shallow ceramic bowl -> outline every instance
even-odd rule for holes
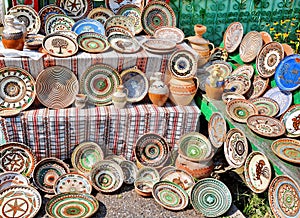
[[[154,181],[148,178],[144,178],[140,177],[135,180],[134,185],[136,193],[144,197],[148,197],[152,196],[152,190],[153,186],[155,183]]]
[[[158,171],[155,168],[151,167],[144,167],[140,169],[139,169],[136,176],[136,179],[144,178],[145,179],[149,179],[155,182],[158,182],[160,180],[160,176]]]

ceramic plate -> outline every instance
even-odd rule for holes
[[[54,33],[62,35],[66,36],[64,35],[68,36],[76,41],[77,41],[77,37],[78,35],[74,32],[70,30],[60,30]]]
[[[224,102],[226,104],[232,100],[237,99],[244,99],[245,101],[245,97],[243,95],[233,92],[224,92],[222,95],[222,99]]]
[[[103,7],[99,7],[92,9],[89,13],[87,17],[91,19],[93,19],[98,21],[104,25],[107,19],[113,16],[114,16],[114,14],[110,9]]]
[[[189,197],[185,190],[180,186],[172,182],[166,181],[161,181],[156,183],[155,183],[153,187],[152,194],[156,202],[165,208],[170,210],[177,211],[182,210],[187,207],[187,206],[189,202]]]
[[[216,70],[218,70],[220,73],[220,78],[222,81],[231,74],[232,70],[232,69],[231,65],[224,61],[213,61],[212,64],[211,64],[206,67],[205,66],[205,70],[209,72],[210,74]]]
[[[293,179],[286,175],[282,175],[274,178],[271,183],[268,192],[268,196],[269,204],[273,213],[273,215],[277,218],[285,217],[294,218],[300,217],[300,189],[298,184]]]
[[[154,182],[155,183],[159,181],[160,180],[160,176],[159,173],[156,168],[152,167],[146,167],[148,166],[144,167],[143,167],[139,169],[137,173],[137,177],[136,177],[137,179],[142,178],[146,180],[148,179]]]
[[[135,180],[137,175],[138,169],[134,162],[125,160],[120,163],[120,167],[122,168],[124,176],[124,183],[129,184],[133,184]]]
[[[236,128],[233,128],[228,131],[224,145],[224,151],[225,157],[229,165],[235,168],[237,168],[242,167],[245,162],[246,159],[248,154],[248,144],[247,139],[245,135],[241,130]]]
[[[207,158],[211,155],[212,151],[212,146],[210,142],[207,138],[207,137],[203,135],[200,133],[195,132],[191,132],[181,136],[178,143],[179,145],[179,154],[183,155],[186,159],[193,161],[199,161]]]
[[[128,28],[119,26],[112,26],[108,28],[105,30],[105,34],[108,38],[110,35],[117,34],[122,34],[130,37],[134,37],[134,36],[130,30]]]
[[[140,49],[140,45],[136,39],[132,37],[122,34],[113,34],[108,37],[108,42],[109,42],[111,47],[118,52],[123,53],[135,53],[139,51]]]
[[[67,0],[56,0],[56,5],[63,9],[69,17],[77,21],[78,20],[85,18],[93,8],[93,5],[92,0],[71,0],[73,1]]]
[[[45,36],[40,34],[27,34],[26,39],[25,37],[25,42],[24,44],[25,48],[33,50],[38,50],[41,46],[42,48],[42,43]]]
[[[98,210],[99,206],[99,203],[97,199],[93,196],[89,194],[77,193],[62,193],[57,195],[56,195],[49,200],[46,204],[46,205],[45,209],[48,215],[54,218],[68,217],[85,218],[92,217],[94,213]]]
[[[176,49],[176,47],[172,49],[158,50],[160,49],[150,49],[149,47],[143,46],[144,49],[148,52],[153,53],[159,55],[168,54],[172,54]]]
[[[255,75],[251,86],[249,90],[245,95],[246,95],[247,99],[251,99],[259,97],[264,94],[264,93],[268,87],[269,82],[269,78],[263,79],[265,78],[261,78],[259,75]]]
[[[129,68],[131,69],[124,70],[121,74],[121,79],[124,86],[128,91],[127,101],[130,102],[136,102],[140,101],[146,96],[148,92],[149,86],[148,80],[145,74],[140,70],[136,68]]]
[[[249,116],[247,120],[247,125],[251,130],[260,135],[268,137],[278,137],[284,134],[285,133],[285,129],[283,123],[278,120],[278,119],[263,115],[251,115],[253,116]]]
[[[276,115],[279,111],[280,108],[279,107],[278,103],[274,100],[270,98],[262,97],[258,97],[260,98],[251,99],[250,102],[254,104],[258,110],[258,114],[260,115],[264,115],[272,117]]]
[[[218,112],[216,112],[212,114],[208,123],[208,132],[209,138],[212,144],[215,148],[218,148],[222,146],[225,140],[227,131],[227,127],[226,122],[222,114]]]
[[[222,182],[218,180],[211,178],[206,178],[198,181],[194,186],[191,193],[191,203],[194,209],[202,214],[207,217],[219,217],[223,214],[230,208],[232,201],[232,197],[230,191],[226,185]]]
[[[100,146],[97,144],[93,142],[84,142],[82,143],[81,143],[76,147],[72,153],[71,158],[72,165],[75,169],[78,172],[84,174],[89,174],[92,168],[92,167],[96,162],[104,159],[104,155],[102,150]]]
[[[113,93],[117,90],[117,88],[121,83],[121,79],[119,73],[114,69],[108,65],[102,64],[98,64],[90,67],[81,75],[80,82],[80,93],[86,94],[88,97],[88,101],[96,105],[107,105],[112,103],[112,97]]]
[[[292,91],[298,89],[300,86],[300,55],[298,54],[294,54],[296,55],[292,55],[288,56],[282,60],[279,64],[276,69],[275,76],[275,81],[277,86],[282,90],[288,91]]]
[[[251,86],[251,82],[249,78],[247,76],[243,75],[232,75],[226,78],[224,88],[225,90],[229,90],[231,91],[242,95],[246,93],[250,88]]]
[[[236,99],[229,102],[226,107],[226,111],[229,116],[234,120],[238,122],[245,123],[246,123],[249,116],[258,114],[258,112],[256,106],[249,101],[247,100],[240,99]]]
[[[128,16],[126,17],[131,17],[133,18],[135,34],[136,34],[140,33],[143,29],[141,21],[141,8],[138,6],[134,4],[128,4],[124,5],[118,10],[117,15]]]
[[[292,106],[282,115],[281,120],[283,123],[285,127],[287,133],[286,133],[288,137],[299,137],[300,135],[300,104],[297,104]]]
[[[28,178],[21,174],[16,172],[2,172],[4,173],[0,173],[0,192],[3,190],[12,186],[27,186],[29,185],[29,181]]]
[[[196,73],[197,69],[197,60],[195,56],[189,51],[185,50],[178,50],[173,53],[170,58],[168,64],[169,69],[173,76],[180,79],[189,79],[194,77]]]
[[[279,157],[289,162],[297,164],[300,164],[300,141],[295,139],[285,138],[281,138],[272,142],[272,143],[271,147],[273,152]]]
[[[129,30],[133,34],[131,35],[135,35],[134,22],[134,18],[132,17],[124,16],[120,15],[116,15],[107,19],[105,23],[105,30],[106,30],[111,27],[113,27],[120,26]]]
[[[137,140],[134,147],[134,151],[136,159],[141,166],[148,166],[157,168],[162,167],[169,157],[169,146],[167,142],[164,138],[157,134],[151,133],[145,133],[137,139]]]
[[[58,34],[54,33],[48,35],[44,38],[43,43],[42,45],[45,51],[49,54],[56,57],[69,57],[77,53],[78,49],[78,46],[77,41],[66,35]]]
[[[155,29],[154,33],[154,37],[158,39],[168,40],[170,41],[174,41],[176,43],[180,43],[184,40],[185,36],[182,30],[176,27],[169,27],[163,26],[156,29]]]
[[[282,46],[279,42],[270,42],[262,47],[256,59],[256,68],[258,72],[259,75],[264,78],[268,78],[274,75],[275,71],[275,70],[281,61],[284,57],[284,50]]]
[[[269,89],[263,96],[263,97],[267,97],[272,99],[276,101],[278,104],[280,108],[279,112],[277,113],[276,117],[278,117],[288,110],[288,109],[292,103],[293,97],[291,92],[285,91],[280,90],[278,87],[276,87]]]
[[[244,75],[248,77],[250,79],[251,79],[254,73],[254,69],[252,65],[243,64],[245,65],[241,65],[234,70],[231,74],[232,75]]]
[[[264,44],[266,44],[273,41],[271,35],[269,33],[265,31],[261,31],[260,33],[262,37],[263,43]]]
[[[142,0],[127,0],[119,1],[109,0],[105,0],[105,4],[106,8],[108,8],[116,14],[117,14],[118,10],[124,5],[133,4],[142,9],[144,4],[144,1]]]
[[[14,217],[14,218],[19,217],[33,218],[38,212],[39,211],[42,204],[42,199],[40,193],[34,188],[30,186],[14,186],[9,188],[8,188],[0,192],[0,217],[5,217],[9,218]]]
[[[43,191],[43,192],[50,193],[54,193],[54,186],[57,179],[62,175],[70,172],[70,171],[68,167],[64,162],[59,159],[54,157],[49,157],[51,158],[45,158],[40,161],[37,163],[33,172],[33,181],[36,187]]]
[[[77,193],[91,194],[92,190],[92,186],[90,181],[84,176],[80,174],[74,173],[66,173],[68,174],[64,174],[57,178],[53,187],[54,189],[54,193],[57,194],[64,193],[68,192]]]
[[[8,15],[14,15],[19,21],[24,23],[27,29],[27,33],[30,34],[35,34],[39,32],[41,26],[41,22],[40,18],[38,14],[32,7],[24,5],[17,5],[15,6],[10,8],[7,12]]]
[[[98,33],[89,32],[85,32],[78,35],[77,40],[78,46],[83,50],[89,53],[100,53],[105,51],[109,48],[109,44],[106,37]]]
[[[64,14],[53,14],[55,15],[48,16],[45,22],[45,31],[46,35],[57,32],[58,31],[67,30],[71,31],[72,29],[72,27],[75,23],[75,21],[71,18]]]
[[[8,108],[1,108],[0,106],[0,117],[9,117],[18,116],[16,115],[20,114],[21,110],[20,109]]]
[[[21,68],[15,67],[4,67],[0,69],[0,107],[4,109],[6,108],[11,109],[17,109],[21,111],[27,109],[34,101],[36,94],[35,85],[35,81],[33,77],[26,71]]]
[[[45,106],[49,108],[58,109],[66,108],[74,102],[75,98],[78,93],[79,89],[79,83],[76,76],[72,71],[65,67],[61,66],[53,66],[45,69],[38,74],[36,81],[36,85],[37,97],[41,103]]]
[[[228,53],[232,53],[233,52],[237,49],[241,42],[243,37],[243,30],[244,32],[243,25],[239,22],[232,22],[227,28],[223,36],[224,46]]]
[[[108,193],[113,192],[117,190],[122,186],[124,179],[124,177],[122,169],[118,164],[112,161],[108,160],[101,160],[96,163],[96,164],[92,166],[92,169],[90,174],[90,178],[92,182],[93,187],[98,191],[105,192],[103,193]]]
[[[0,146],[0,155],[1,159],[0,166],[0,171],[2,172],[6,172],[10,171],[19,173],[27,177],[31,177],[31,175],[34,169],[36,162],[36,158],[30,148],[24,144],[15,142],[9,142]]]
[[[147,39],[147,40],[143,42],[143,46],[149,48],[153,50],[171,50],[176,48],[176,43],[172,41],[161,39]]]
[[[172,8],[167,4],[163,2],[159,1],[152,1],[147,4],[144,8],[142,12],[142,16],[141,18],[144,31],[149,35],[153,35],[155,30],[158,28],[163,26],[174,27],[176,26],[176,17],[174,12]]]
[[[263,153],[256,151],[252,151],[248,156],[245,163],[244,168],[244,173],[247,186],[254,192],[257,193],[261,193],[265,191],[268,187],[271,180],[272,175],[271,177],[272,172],[270,164],[268,159]]]
[[[98,33],[104,35],[105,35],[105,32],[104,25],[98,21],[93,19],[85,18],[87,19],[83,19],[79,20],[73,25],[71,30],[77,34],[79,35],[80,34],[86,32],[91,32]]]
[[[262,37],[259,32],[255,31],[249,31],[244,37],[240,45],[239,50],[240,57],[242,61],[247,63],[252,61],[255,59],[262,47],[262,42],[263,44]]]
[[[116,155],[113,154],[105,156],[105,160],[110,160],[120,165],[121,163],[122,162],[126,160],[126,159],[125,157],[121,155]]]

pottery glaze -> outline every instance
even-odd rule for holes
[[[159,106],[163,106],[166,102],[169,96],[169,89],[167,85],[161,80],[162,74],[161,72],[156,72],[153,74],[155,75],[150,78],[150,85],[148,93],[150,99],[153,104]]]

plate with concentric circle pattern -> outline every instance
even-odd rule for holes
[[[228,53],[232,53],[233,52],[237,49],[241,42],[243,37],[243,30],[244,32],[243,25],[239,22],[232,22],[227,28],[225,32],[223,37],[224,42],[224,46]]]
[[[91,19],[93,19],[98,21],[104,25],[107,19],[113,16],[114,16],[114,14],[110,9],[103,7],[99,7],[92,9],[89,13],[87,17]]]
[[[282,121],[285,127],[286,131],[286,135],[289,137],[299,137],[300,135],[300,104],[296,104],[296,105],[291,106],[282,116],[280,120]]]
[[[117,14],[119,9],[123,6],[125,5],[132,4],[142,9],[144,5],[144,1],[142,0],[124,0],[120,1],[110,0],[105,0],[105,4],[106,8],[107,8],[114,12],[114,14]]]
[[[63,9],[69,17],[77,21],[78,20],[85,18],[90,12],[93,8],[93,4],[92,0],[56,0],[56,5]]]
[[[29,183],[29,179],[23,175],[17,172],[10,171],[8,172],[4,172],[0,173],[0,191],[5,189],[11,186],[27,186],[31,183]]]
[[[99,203],[97,199],[93,196],[89,194],[77,193],[62,193],[57,195],[56,195],[49,200],[46,205],[46,211],[48,215],[54,218],[68,217],[79,218],[85,218],[92,217],[94,213],[96,213],[99,207]]]
[[[2,172],[6,172],[10,171],[19,173],[27,177],[31,177],[31,175],[34,169],[36,162],[36,158],[33,152],[30,147],[29,147],[24,144],[16,142],[9,142],[0,146],[0,155],[1,159],[0,164],[0,171]]]
[[[136,143],[134,147],[135,156],[137,160],[141,165],[145,166],[156,167],[154,168],[162,167],[164,163],[168,160],[169,154],[169,146],[166,140],[161,136],[157,134],[153,133],[145,133],[137,139]]]
[[[271,147],[273,152],[279,157],[289,162],[297,164],[300,164],[300,141],[295,139],[287,138],[281,138],[272,142]]]
[[[248,76],[242,75],[230,75],[225,81],[224,89],[226,90],[230,90],[237,93],[242,95],[246,93],[250,88],[251,86],[251,82]]]
[[[191,203],[194,209],[202,214],[207,217],[218,217],[225,213],[230,207],[232,202],[232,197],[230,192],[227,186],[222,182],[218,180],[211,178],[206,178],[198,181],[194,186],[191,193]]]
[[[276,177],[272,180],[272,181],[269,187],[268,194],[268,198],[270,206],[274,216],[277,218],[287,217],[291,218],[295,218],[300,217],[300,189],[298,184],[290,177],[286,175],[281,175]]]
[[[252,61],[256,58],[262,47],[263,42],[262,37],[260,33],[256,31],[249,31],[244,37],[240,45],[239,50],[240,57],[243,62],[247,63]]]
[[[250,102],[254,104],[258,110],[258,114],[261,115],[266,115],[272,117],[276,115],[279,111],[280,109],[278,103],[274,100],[270,98],[264,97],[260,97],[258,98],[250,99]]]
[[[21,68],[15,67],[4,67],[0,69],[0,107],[4,109],[6,108],[11,109],[15,109],[24,110],[28,108],[34,101],[36,94],[36,89],[35,85],[36,83],[33,77],[26,71]]]
[[[235,99],[227,103],[226,107],[226,111],[229,116],[234,120],[238,122],[245,123],[246,123],[249,116],[258,114],[258,111],[255,105],[249,101],[247,100],[239,99]]]
[[[138,169],[134,162],[125,160],[120,163],[120,165],[123,171],[124,177],[124,183],[129,184],[133,184],[137,176]]]
[[[214,147],[218,148],[222,146],[225,140],[227,131],[227,127],[226,122],[222,114],[218,112],[216,112],[212,114],[208,123],[208,130],[209,138],[211,142]]]
[[[83,50],[89,53],[100,53],[105,51],[109,48],[109,44],[106,37],[98,33],[89,32],[86,32],[79,34],[77,37],[78,46]]]
[[[114,92],[116,92],[118,86],[122,83],[119,73],[114,69],[108,65],[102,64],[97,64],[90,67],[81,75],[80,80],[80,89],[81,93],[88,95],[88,101],[96,105],[107,105],[112,103],[112,96]]]

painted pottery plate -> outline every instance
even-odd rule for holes
[[[276,87],[269,89],[263,96],[263,97],[267,97],[272,99],[276,101],[278,104],[280,108],[279,112],[277,113],[276,117],[278,117],[288,110],[288,109],[292,103],[293,97],[291,92],[285,91],[280,90],[278,87]]]
[[[74,32],[70,30],[60,30],[54,33],[59,34],[66,36],[64,35],[68,36],[76,41],[77,41],[77,37],[78,35]]]
[[[180,43],[184,40],[185,36],[182,30],[176,27],[171,27],[163,26],[156,29],[155,29],[154,33],[154,37],[158,39],[169,40],[169,41],[173,41],[178,44],[179,43]]]
[[[155,183],[153,187],[152,194],[156,202],[165,208],[170,210],[177,211],[182,210],[187,207],[187,206],[189,202],[189,197],[185,190],[180,186],[172,182],[166,181],[161,181],[156,183]]]
[[[166,140],[161,136],[157,134],[151,133],[145,133],[137,139],[137,140],[134,147],[134,151],[136,159],[141,166],[148,166],[157,168],[162,167],[169,157],[169,146]]]
[[[152,196],[152,192],[153,186],[156,182],[148,178],[144,178],[140,177],[136,179],[134,183],[134,188],[137,194],[138,194],[144,197],[148,197]]]
[[[21,110],[20,109],[8,108],[1,108],[0,106],[0,117],[9,117],[18,116],[16,115],[20,114]]]
[[[68,0],[56,0],[56,5],[63,9],[69,17],[77,21],[78,20],[85,18],[93,8],[93,5],[92,0],[72,0],[74,1]]]
[[[247,63],[253,61],[261,50],[263,41],[262,42],[262,37],[259,32],[255,31],[249,31],[244,37],[240,45],[239,50],[240,57],[242,60],[242,61]]]
[[[54,33],[48,35],[44,38],[43,43],[42,45],[46,52],[51,55],[57,57],[69,57],[77,53],[78,49],[78,45],[76,41],[72,38],[66,35],[63,35]]]
[[[260,115],[264,115],[272,117],[276,115],[279,111],[280,109],[278,103],[274,100],[270,98],[264,97],[258,97],[260,98],[250,99],[250,102],[254,104],[258,110],[258,114]]]
[[[104,25],[107,19],[113,16],[114,16],[114,14],[110,9],[103,7],[99,7],[92,9],[89,13],[87,17],[91,19],[93,19],[98,21]]]
[[[118,164],[120,165],[121,163],[122,162],[126,160],[126,159],[125,157],[121,155],[117,155],[111,154],[112,155],[105,156],[105,160],[109,160],[113,161]]]
[[[77,193],[63,193],[56,195],[50,199],[47,203],[45,208],[48,215],[54,218],[68,217],[85,218],[92,217],[94,213],[98,210],[99,207],[99,203],[97,199],[93,196],[89,194]]]
[[[199,161],[207,158],[211,155],[212,151],[212,146],[210,142],[207,138],[207,137],[200,133],[195,132],[191,132],[181,136],[178,143],[179,145],[179,154],[183,155],[186,159],[193,161]]]
[[[176,47],[176,43],[172,41],[161,39],[147,39],[147,40],[143,42],[143,46],[149,48],[153,50],[171,50],[175,48]]]
[[[233,92],[224,92],[222,95],[222,99],[224,102],[226,104],[232,100],[237,99],[241,99],[245,100],[245,97],[243,95]]]
[[[140,70],[136,68],[129,68],[131,69],[124,70],[121,74],[121,79],[124,86],[128,91],[127,100],[129,102],[136,102],[140,101],[147,95],[149,87],[149,83],[147,78],[145,74]]]
[[[245,123],[246,123],[249,116],[258,114],[258,111],[255,105],[250,102],[251,101],[240,99],[235,99],[231,101],[226,105],[226,111],[229,116],[234,120],[238,122]]]
[[[231,74],[232,70],[232,69],[231,65],[224,61],[215,61],[210,65],[209,65],[204,69],[207,71],[211,74],[216,70],[218,70],[220,73],[220,78],[222,81]]]
[[[104,35],[105,35],[105,32],[104,25],[98,21],[93,19],[85,18],[87,19],[83,19],[79,20],[73,25],[71,30],[77,34],[79,35],[80,34],[86,32],[91,32],[98,33]]]
[[[57,178],[54,185],[54,193],[57,194],[64,193],[68,192],[77,193],[91,194],[92,190],[92,186],[90,180],[89,182],[88,178],[80,174],[74,173],[66,173],[68,174],[64,174]]]
[[[45,69],[38,74],[36,81],[36,85],[37,97],[41,103],[45,106],[49,108],[58,109],[66,108],[74,102],[75,98],[78,93],[79,89],[79,83],[76,76],[72,71],[65,67],[61,66],[53,66]]]
[[[176,47],[172,49],[163,50],[157,49],[151,49],[145,46],[142,47],[148,52],[160,55],[167,54],[172,54],[176,49]]]
[[[123,53],[135,53],[139,51],[140,49],[140,45],[136,39],[132,37],[126,35],[120,34],[113,34],[108,37],[108,42],[109,42],[111,47],[118,52]]]
[[[237,49],[241,42],[243,37],[243,30],[244,32],[243,25],[239,22],[232,22],[227,28],[224,34],[223,38],[224,42],[224,46],[228,53],[232,53],[233,52]]]
[[[279,64],[276,69],[275,76],[274,76],[276,84],[281,90],[290,91],[297,90],[300,86],[300,55],[298,54],[294,54],[296,55],[292,55],[288,56],[282,60]]]
[[[252,151],[248,156],[245,163],[244,168],[244,173],[247,186],[254,192],[257,193],[261,193],[265,191],[268,187],[271,180],[272,175],[271,177],[272,172],[270,164],[268,159],[263,153],[256,151]]]
[[[300,135],[300,104],[299,104],[291,106],[286,112],[285,112],[281,118],[281,120],[283,123],[285,127],[287,133],[285,134],[289,137],[299,137]]]
[[[29,185],[29,181],[28,178],[23,175],[19,173],[15,172],[11,171],[13,172],[6,172],[0,173],[0,192],[3,190],[12,186],[27,186]]]
[[[80,93],[86,94],[88,97],[88,101],[96,105],[107,105],[112,103],[112,96],[114,92],[116,92],[117,88],[121,83],[121,79],[119,73],[114,69],[108,65],[102,64],[98,64],[90,67],[81,75],[80,80]]]
[[[174,27],[176,26],[176,17],[174,12],[172,8],[166,3],[159,1],[152,1],[147,4],[144,8],[142,12],[142,16],[141,18],[144,31],[149,35],[153,35],[155,30],[158,28],[163,26]]]
[[[124,183],[129,184],[133,184],[135,180],[137,175],[138,169],[134,162],[125,160],[120,163],[120,167],[122,168],[124,176]]]
[[[173,76],[180,79],[190,79],[194,77],[196,73],[197,69],[197,60],[195,56],[189,51],[185,50],[178,50],[173,53],[170,58],[168,64],[169,69]]]
[[[100,34],[91,32],[85,32],[78,35],[77,40],[78,46],[83,50],[90,53],[100,53],[105,51],[109,48],[109,44],[106,37]]]
[[[234,70],[231,74],[232,75],[244,75],[248,77],[250,79],[251,79],[254,73],[254,69],[252,65],[243,64],[245,65],[241,65]]]
[[[54,193],[54,186],[57,179],[62,175],[70,172],[69,168],[68,167],[64,162],[57,158],[53,157],[48,157],[50,158],[45,158],[38,162],[35,167],[33,173],[33,181],[36,187],[43,191],[43,192],[50,193]]]
[[[31,175],[34,169],[36,162],[36,158],[30,147],[29,147],[24,144],[16,142],[9,142],[0,146],[0,155],[1,159],[0,166],[0,172],[6,172],[10,171],[19,173],[27,177],[31,177]]]
[[[274,75],[275,71],[275,70],[284,57],[284,50],[282,46],[279,42],[270,42],[262,47],[256,59],[256,68],[258,72],[259,75],[264,78],[268,78]],[[300,58],[299,61],[300,63]],[[293,66],[292,69],[293,71]]]
[[[143,167],[139,169],[137,173],[137,177],[136,177],[137,179],[142,178],[146,180],[148,179],[152,181],[154,182],[152,183],[155,183],[159,181],[160,180],[160,176],[159,173],[156,168],[152,167],[145,166],[147,167]]]
[[[233,128],[228,131],[224,145],[224,151],[225,157],[229,165],[235,168],[239,168],[240,167],[244,164],[248,154],[248,144],[247,139],[245,135],[241,130],[236,128]]]
[[[226,122],[224,118],[221,113],[217,112],[216,112],[212,114],[208,123],[208,133],[210,141],[215,148],[218,148],[222,146],[225,140],[227,131],[227,127]]]
[[[133,18],[135,34],[136,34],[140,33],[143,29],[141,21],[141,8],[138,6],[134,4],[128,4],[124,5],[118,10],[117,15],[128,16],[126,17],[131,17]]]
[[[27,29],[27,33],[30,34],[32,33],[35,34],[39,32],[41,26],[41,22],[40,18],[38,14],[32,7],[24,5],[16,5],[8,10],[7,14],[10,15],[14,15],[19,21],[24,23]]]
[[[27,34],[26,39],[25,37],[25,42],[24,44],[25,48],[34,50],[38,50],[42,45],[43,40],[45,36],[40,34]]]
[[[297,164],[300,164],[300,141],[295,139],[285,138],[281,138],[274,141],[273,140],[271,147],[273,152],[279,157],[289,162]]]
[[[62,14],[53,14],[55,15],[48,16],[48,17],[45,22],[45,31],[46,35],[57,32],[57,31],[68,30],[72,31],[72,27],[75,23],[75,21],[71,18],[66,15]]]
[[[115,27],[117,26],[125,28],[129,30],[133,34],[131,35],[135,35],[134,23],[134,19],[135,18],[126,16],[120,15],[116,15],[107,19],[104,26],[106,30],[111,27]]]
[[[108,38],[110,35],[117,34],[122,34],[130,37],[134,37],[134,36],[130,30],[128,28],[119,26],[112,26],[108,28],[105,30],[105,34]]]
[[[294,218],[300,217],[300,190],[299,186],[293,179],[288,176],[284,175],[282,175],[274,178],[271,183],[268,192],[268,198],[270,206],[274,216],[277,218],[285,217]]]
[[[226,90],[231,90],[229,91],[235,92],[242,95],[246,93],[250,88],[251,86],[251,82],[249,78],[247,76],[243,75],[232,75],[226,78],[224,88]]]
[[[263,79],[265,78],[261,78],[259,75],[255,75],[253,80],[252,85],[249,90],[246,94],[246,96],[249,100],[250,99],[256,98],[262,96],[268,87],[269,82],[269,78]]]
[[[272,37],[271,36],[268,32],[264,31],[261,31],[260,33],[262,37],[263,43],[264,44],[266,44],[273,41]]]
[[[33,77],[26,71],[21,68],[15,67],[4,67],[0,69],[0,107],[3,109],[16,109],[21,111],[27,109],[34,101],[36,95],[35,86],[35,81]]]
[[[199,180],[192,189],[191,196],[191,203],[194,209],[202,214],[207,217],[218,217],[225,213],[230,208],[232,201],[232,197],[230,191],[226,185],[222,182],[218,180],[211,178],[207,178]]]
[[[144,5],[144,1],[142,0],[127,0],[119,1],[109,0],[105,0],[105,4],[106,8],[108,8],[112,11],[115,13],[113,14],[117,14],[118,11],[122,6],[130,4],[133,4],[142,9]]]
[[[90,178],[92,182],[93,187],[98,191],[105,192],[103,193],[108,193],[113,192],[117,190],[122,186],[124,179],[124,177],[122,169],[118,164],[112,161],[108,160],[101,160],[96,163],[96,164],[92,166],[92,169],[90,173]]]
[[[78,172],[84,174],[89,174],[92,168],[92,167],[96,162],[104,159],[104,154],[100,146],[97,144],[93,142],[85,142],[81,143],[76,147],[72,153],[71,158],[72,165],[75,169]]]
[[[39,211],[42,204],[42,199],[40,193],[34,188],[30,186],[13,186],[1,191],[0,194],[0,217],[20,217],[33,218],[38,212]]]
[[[278,137],[284,134],[285,133],[285,129],[283,123],[278,120],[278,119],[271,117],[263,115],[251,115],[253,116],[249,116],[247,120],[247,125],[251,130],[260,135],[268,137]]]

